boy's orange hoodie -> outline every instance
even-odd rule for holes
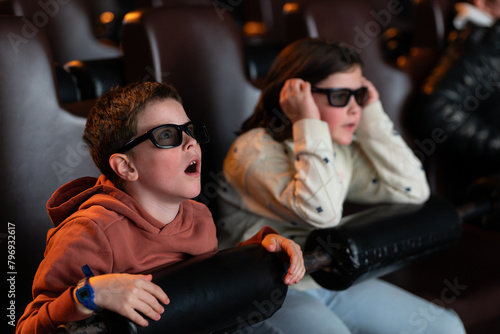
[[[98,178],[86,177],[69,182],[57,190],[47,203],[47,209],[55,227],[49,230],[44,258],[40,265],[34,278],[33,289],[34,300],[27,307],[16,328],[16,333],[54,333],[57,327],[68,322],[81,320],[89,316],[81,314],[76,308],[72,296],[73,289],[84,276],[81,266],[88,265],[95,275],[111,273],[144,273],[156,267],[174,263],[193,256],[217,252],[217,243],[215,226],[210,211],[203,204],[190,200],[181,203],[179,213],[173,221],[165,225],[150,215],[131,197],[114,186],[111,181],[102,176]],[[265,234],[275,232],[269,228],[262,231],[246,243],[260,242]]]

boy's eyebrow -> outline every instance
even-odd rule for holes
[[[183,125],[192,121],[192,120],[188,118],[184,121],[178,122],[167,121],[167,122],[156,123],[152,125],[145,127],[148,129],[142,132],[146,132],[155,127],[167,124],[179,125]]]

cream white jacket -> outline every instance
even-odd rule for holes
[[[380,102],[375,102],[365,107],[352,145],[342,146],[332,142],[327,123],[313,119],[304,119],[293,124],[293,139],[278,143],[262,128],[253,129],[239,136],[232,145],[224,163],[224,181],[220,184],[219,198],[220,219],[217,224],[219,233],[219,249],[231,247],[255,234],[265,225],[271,226],[284,236],[292,239],[302,245],[311,229],[332,227],[341,223],[344,200],[366,203],[421,203],[428,199],[430,191],[424,170],[421,163],[394,128],[392,122],[385,113]]]

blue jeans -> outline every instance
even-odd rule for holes
[[[355,285],[344,291],[332,291],[321,288],[305,291],[289,290],[281,309],[276,312],[272,317],[251,327],[242,329],[236,334],[349,334],[367,333],[380,334],[464,334],[465,330],[461,320],[455,312],[436,305],[397,287],[381,280],[373,279]]]

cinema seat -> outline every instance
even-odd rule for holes
[[[63,65],[64,69],[74,80],[81,94],[80,98],[83,100],[95,100],[108,91],[117,86],[124,86],[125,82],[124,78],[123,59],[120,55],[120,57],[91,60],[81,61],[83,60],[73,60]]]
[[[0,35],[7,38],[0,38],[0,131],[2,135],[0,142],[0,172],[2,176],[0,183],[1,202],[0,211],[4,226],[10,224],[15,232],[15,267],[10,270],[16,273],[16,294],[15,298],[16,320],[20,317],[27,303],[31,301],[31,289],[33,277],[44,252],[46,234],[49,228],[53,227],[46,210],[46,202],[58,187],[69,181],[82,176],[99,176],[81,138],[85,124],[85,118],[75,116],[62,109],[59,102],[52,55],[48,39],[42,30],[32,36],[23,35],[24,20],[20,17],[4,16],[0,19]]]
[[[0,15],[14,15],[14,10],[10,1],[11,0],[0,0]]]
[[[416,88],[420,88],[425,79],[430,73],[440,57],[445,50],[447,43],[447,35],[449,32],[449,26],[448,21],[449,11],[441,2],[434,0],[422,0],[414,4],[413,30],[410,36],[407,36],[407,43],[408,49],[406,54],[399,55],[397,62],[402,67],[409,73]],[[396,30],[393,34],[398,35]]]
[[[54,60],[61,64],[74,60],[86,60],[118,57],[121,53],[118,47],[101,43],[93,34],[91,17],[85,0],[58,1],[11,0],[16,15],[21,15],[25,17],[25,21],[26,31],[32,31],[35,35],[38,31],[45,30],[48,37]]]
[[[204,5],[208,5],[212,6],[214,2],[211,0],[137,0],[135,1],[139,8],[155,7],[176,6],[191,6]]]
[[[383,23],[391,20],[391,14],[374,16],[371,8],[366,1],[358,0],[349,1],[335,0],[316,0],[302,2],[302,15],[307,37],[323,37],[349,46],[359,53],[364,63],[364,75],[373,82],[379,91],[384,108],[395,124],[395,128],[401,133],[405,134],[401,111],[405,108],[405,104],[413,90],[413,84],[408,74],[385,60],[381,51],[380,39]]]
[[[217,190],[216,186],[227,150],[235,138],[235,132],[246,118],[251,114],[259,96],[259,91],[250,83],[245,75],[245,66],[241,36],[234,21],[230,15],[224,15],[222,20],[217,11],[211,6],[149,8],[129,13],[124,19],[123,34],[123,46],[125,77],[126,82],[141,81],[160,81],[172,84],[179,90],[186,112],[190,118],[200,120],[206,123],[211,137],[211,142],[203,146],[202,189],[199,200],[208,205],[215,212],[214,200]]]

